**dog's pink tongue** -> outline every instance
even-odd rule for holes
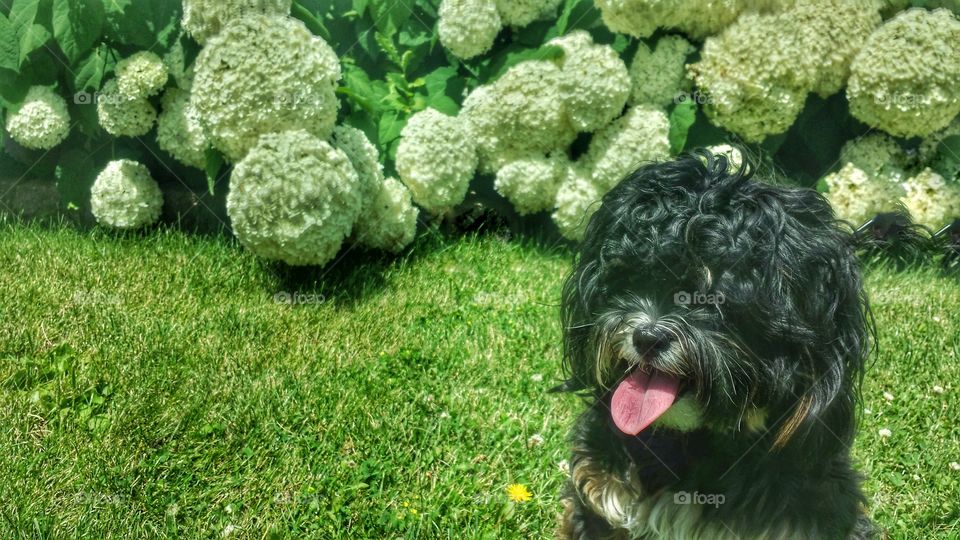
[[[611,404],[611,413],[615,424],[623,432],[628,435],[636,435],[651,424],[671,406],[676,398],[680,383],[678,379],[659,372],[649,374],[637,369],[620,382],[612,397]]]

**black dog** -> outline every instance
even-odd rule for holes
[[[560,537],[581,539],[696,538],[830,539],[871,538],[874,533],[849,455],[856,428],[860,382],[873,335],[872,322],[849,232],[838,224],[827,202],[813,190],[768,185],[753,180],[751,166],[729,164],[727,157],[699,151],[668,162],[643,166],[608,193],[590,220],[574,269],[564,285],[562,313],[567,390],[581,390],[589,396],[590,407],[577,420],[572,435],[571,478],[565,491]]]

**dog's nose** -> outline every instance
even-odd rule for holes
[[[636,351],[642,356],[649,355],[658,355],[664,352],[670,345],[672,341],[672,337],[670,333],[664,330],[655,328],[637,328],[633,334],[633,344]]]

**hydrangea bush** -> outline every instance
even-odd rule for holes
[[[68,207],[115,228],[143,227],[157,221],[167,188],[225,194],[228,224],[242,244],[265,258],[296,265],[323,265],[347,245],[396,253],[407,247],[426,223],[455,222],[458,212],[479,206],[552,227],[576,241],[601,197],[641,162],[666,159],[694,146],[714,146],[742,167],[741,147],[784,171],[793,182],[822,190],[840,218],[858,225],[883,212],[903,212],[928,229],[939,229],[960,216],[960,20],[956,12],[921,1],[841,0],[409,0],[126,0],[122,2],[54,2],[44,10],[36,0],[0,5],[0,98],[4,143],[0,161],[5,169],[53,179]]]

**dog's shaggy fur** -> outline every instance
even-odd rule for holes
[[[812,190],[769,185],[753,180],[750,166],[732,167],[724,156],[701,151],[667,162],[643,166],[608,193],[589,222],[575,265],[563,288],[564,362],[570,377],[563,389],[584,393],[589,404],[572,429],[571,477],[564,491],[560,537],[576,539],[701,538],[826,539],[869,538],[874,534],[849,454],[855,433],[861,379],[872,336],[872,323],[849,233],[838,224],[827,202]],[[671,408],[634,436],[622,432],[610,405],[618,385],[637,371],[679,381]]]

